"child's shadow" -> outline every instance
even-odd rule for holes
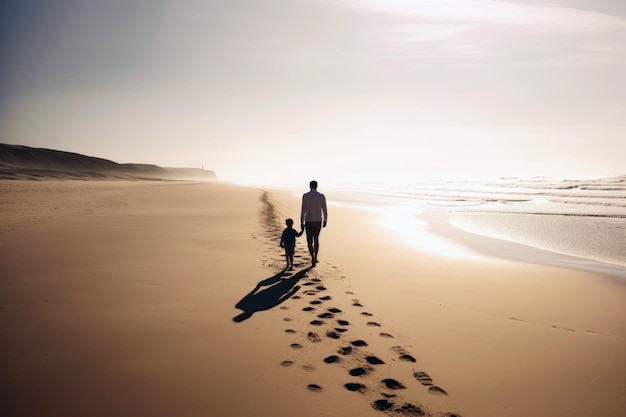
[[[256,312],[270,309],[282,303],[295,294],[300,288],[300,286],[296,286],[297,282],[306,276],[306,274],[311,268],[309,267],[299,272],[287,279],[280,279],[285,275],[284,271],[279,273],[274,276],[259,282],[254,289],[234,306],[244,312],[233,318],[233,321],[240,322],[247,320]],[[261,290],[262,287],[268,287],[263,289]]]

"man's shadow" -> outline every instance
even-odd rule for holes
[[[248,319],[256,312],[270,309],[282,303],[295,294],[301,288],[297,284],[300,279],[304,278],[311,267],[301,270],[286,280],[281,278],[287,274],[283,271],[267,279],[260,281],[253,290],[238,302],[235,307],[244,312],[233,318],[234,321],[239,323]],[[261,289],[263,286],[268,288]]]

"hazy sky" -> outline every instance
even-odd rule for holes
[[[626,0],[277,0],[18,0],[0,3],[0,142],[65,150],[125,162],[153,163],[164,166],[207,167],[226,180],[250,182],[274,181],[307,183],[313,177],[321,181],[538,175],[565,176],[626,174]]]

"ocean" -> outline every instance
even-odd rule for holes
[[[408,238],[413,237],[416,244],[422,243],[422,248],[437,248],[440,254],[460,255],[459,245],[470,251],[478,252],[485,256],[498,256],[494,251],[472,245],[471,235],[477,235],[521,245],[519,250],[508,251],[506,256],[522,262],[536,262],[603,273],[626,280],[626,175],[618,177],[589,179],[509,178],[487,181],[439,181],[386,184],[364,184],[338,189],[330,200],[338,204],[347,204],[383,210],[388,213],[386,224]],[[538,250],[522,250],[522,246]],[[437,238],[442,245],[436,245]],[[542,256],[536,256],[540,249]],[[450,232],[453,227],[457,233]]]

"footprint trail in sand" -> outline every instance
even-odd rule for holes
[[[274,311],[292,312],[288,322],[301,323],[283,331],[294,338],[290,345],[293,355],[279,364],[287,372],[303,372],[303,388],[308,390],[314,395],[323,395],[326,389],[340,389],[347,395],[359,395],[381,414],[399,416],[403,415],[461,417],[455,413],[427,409],[415,401],[424,395],[447,396],[447,392],[434,384],[433,379],[423,370],[416,368],[417,360],[407,349],[394,343],[395,336],[384,329],[385,325],[377,320],[372,312],[366,310],[366,303],[356,298],[352,291],[341,291],[337,289],[345,278],[338,267],[327,263],[319,264],[314,268],[308,269],[298,283],[302,290],[285,302],[284,308]],[[282,229],[275,209],[268,194],[264,193],[262,197],[261,223],[264,229],[263,239],[259,239],[266,247],[262,257],[262,266],[279,270],[285,263],[277,243]],[[334,375],[344,375],[344,381],[338,386],[324,388],[315,378],[316,373],[332,371]],[[296,249],[294,272],[310,267],[305,245],[299,244]],[[375,328],[380,340],[374,344],[380,350],[381,342],[389,344],[386,351],[373,352],[368,340]]]

